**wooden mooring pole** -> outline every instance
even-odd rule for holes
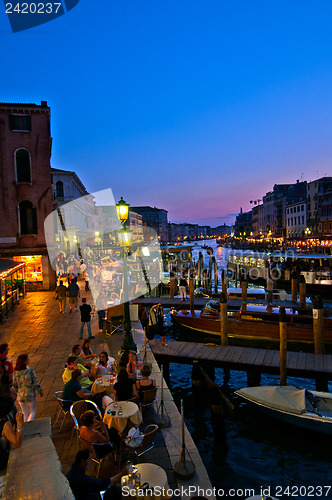
[[[213,270],[212,256],[210,256],[209,261],[208,279],[208,282],[209,290],[212,291],[212,268]]]
[[[194,308],[194,278],[190,278],[189,283],[190,304],[190,310],[193,318],[194,317],[196,316]]]
[[[323,304],[322,300],[320,296],[315,296],[313,306],[313,326],[314,342],[315,354],[320,355],[325,353],[324,336],[324,325],[323,308]],[[322,376],[316,377],[316,390],[328,392],[328,383],[327,379]]]
[[[302,274],[299,279],[299,283],[300,301],[300,308],[302,309],[306,309],[306,283],[305,278]]]
[[[212,256],[213,267],[214,277],[214,291],[216,295],[218,292],[218,273],[217,264],[215,256]]]
[[[203,286],[205,290],[209,290],[209,285],[208,270],[209,269],[205,268],[203,270]]]
[[[221,345],[224,346],[228,345],[228,336],[227,315],[227,300],[225,294],[222,292],[220,295],[220,313],[221,335]]]
[[[227,297],[228,281],[227,272],[224,268],[222,271],[222,291],[225,295],[227,301]]]
[[[243,273],[242,272],[241,279],[242,298],[242,310],[245,311],[247,310],[247,292],[248,282]]]
[[[291,290],[292,300],[293,302],[297,302],[297,294],[298,288],[297,275],[296,271],[293,271],[291,274]]]
[[[279,323],[280,345],[280,386],[287,386],[287,332],[286,313],[284,307],[280,307],[279,314]]]

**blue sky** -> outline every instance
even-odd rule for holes
[[[76,171],[90,192],[111,187],[117,200],[121,195],[132,205],[153,205],[168,210],[169,221],[185,221],[214,225],[231,222],[241,206],[246,210],[251,208],[249,201],[260,198],[277,183],[294,182],[298,179],[309,180],[331,173],[332,145],[332,3],[328,0],[277,0],[80,0],[76,7],[62,17],[41,26],[13,34],[2,3],[0,7],[1,78],[0,83],[0,100],[10,102],[39,102],[46,99],[51,107],[53,144],[52,167]]]

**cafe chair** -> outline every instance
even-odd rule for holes
[[[74,422],[74,426],[72,431],[71,442],[73,437],[73,434],[76,430],[77,436],[78,444],[80,448],[79,433],[81,424],[80,418],[83,413],[88,410],[93,410],[96,415],[99,419],[103,419],[101,413],[97,405],[93,402],[89,400],[81,400],[73,403],[70,408],[70,414]]]
[[[143,432],[143,438],[140,446],[135,448],[131,448],[131,449],[135,454],[138,457],[140,457],[147,452],[154,448],[154,441],[156,433],[158,429],[158,425],[154,424],[149,424],[145,429]]]
[[[156,398],[158,387],[153,387],[155,388],[143,391],[139,391],[139,401],[141,409],[143,410],[152,406],[157,400]]]
[[[112,442],[104,443],[92,443],[83,439],[79,437],[81,448],[90,450],[93,455],[92,461],[97,464],[96,472],[96,476],[98,479],[99,475],[101,466],[104,460],[108,460],[111,458],[115,466],[117,466],[118,459],[116,446]]]
[[[68,415],[70,411],[70,407],[73,403],[73,401],[66,400],[62,399],[63,391],[57,391],[53,394],[57,400],[58,404],[58,409],[55,416],[55,420],[54,424],[56,424],[62,412],[63,417],[61,425],[59,429],[59,432],[61,432],[66,416]]]

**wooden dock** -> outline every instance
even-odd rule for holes
[[[132,300],[131,303],[136,304],[141,304],[145,307],[151,307],[156,304],[161,304],[163,308],[190,309],[190,303],[189,298],[186,300],[181,300],[180,298],[152,297],[145,297],[143,298],[137,298]],[[295,302],[291,301],[273,301],[273,305],[277,307],[294,308],[299,308],[299,304]],[[242,299],[230,299],[227,303],[229,309],[240,309],[242,305]],[[214,299],[199,298],[195,298],[194,303],[195,309],[203,309],[208,301]],[[268,305],[266,300],[256,299],[250,299],[246,302],[249,304],[254,304],[266,306]]]
[[[279,350],[271,350],[231,346],[224,346],[190,342],[182,342],[169,340],[167,346],[162,347],[159,340],[151,340],[150,346],[156,358],[163,363],[167,363],[171,362],[192,364],[193,360],[198,360],[204,362],[209,362],[212,366],[226,368],[232,370],[238,370],[245,371],[249,373],[263,373],[279,375],[280,371],[280,354]],[[312,353],[296,352],[287,352],[287,375],[291,376],[315,379],[322,377],[327,380],[332,380],[332,355],[316,355]]]

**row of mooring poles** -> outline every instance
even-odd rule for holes
[[[324,328],[323,305],[322,299],[320,297],[316,296],[314,300],[313,309],[313,327],[314,351],[316,355],[324,354],[325,350],[324,341]],[[287,320],[285,308],[281,306],[279,314],[280,357],[280,385],[286,385],[287,381]],[[228,346],[228,329],[227,306],[227,296],[223,291],[220,295],[220,328],[221,346]],[[316,386],[318,390],[327,390],[327,380],[322,376],[318,376],[316,379]],[[242,293],[242,307],[246,309],[247,293],[247,284],[245,280],[241,281]]]

